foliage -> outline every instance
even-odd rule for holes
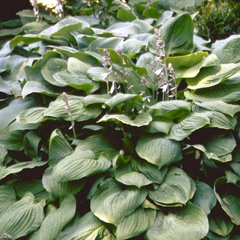
[[[44,28],[37,28],[38,23],[29,21],[23,25],[20,34],[5,42],[0,52],[0,230],[0,239],[63,240],[124,239],[169,240],[179,239],[192,240],[238,239],[240,222],[239,201],[240,183],[239,142],[239,74],[240,70],[239,47],[239,35],[232,36],[213,45],[211,49],[206,47],[206,41],[194,35],[194,21],[188,12],[155,11],[157,2],[129,0],[130,9],[119,8],[113,24],[103,29],[101,20],[91,15],[66,17],[56,22],[47,22]],[[27,19],[23,12],[21,19]]]
[[[217,40],[224,39],[228,37],[233,34],[239,34],[240,30],[238,20],[240,16],[239,11],[240,13],[240,7],[238,1],[234,0],[213,0],[209,1],[205,1],[199,9],[199,13],[196,17],[196,27],[198,31],[198,35],[206,39],[210,39],[213,43]]]

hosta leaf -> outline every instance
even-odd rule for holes
[[[240,188],[235,185],[230,183],[227,183],[227,179],[225,177],[221,177],[216,180],[214,184],[214,191],[219,202],[222,208],[231,219],[232,222],[237,225],[240,225],[240,208],[239,189]]]
[[[203,182],[197,181],[199,182],[195,182],[196,186],[196,191],[192,200],[192,203],[197,206],[201,208],[206,214],[207,215],[209,214],[216,204],[217,202],[217,200],[213,190],[209,185]]]
[[[0,166],[2,164],[8,152],[5,146],[6,145],[0,144]]]
[[[82,101],[83,97],[81,97],[73,95],[68,95],[68,103],[70,107],[71,115],[73,120],[78,121],[84,121],[97,117],[102,112],[102,108],[99,106],[97,106],[85,107]],[[67,112],[65,110],[66,103],[62,100],[62,95],[60,95],[55,101],[51,102],[49,106],[44,112],[44,116],[47,117],[60,118],[69,121],[71,121],[71,119]]]
[[[55,211],[47,215],[47,216],[42,223],[40,229],[39,236],[39,240],[50,240],[57,239],[62,229],[71,221],[75,214],[76,208],[76,200],[74,196],[72,195],[68,195],[62,199],[60,205],[60,207]]]
[[[147,192],[139,189],[135,187],[129,187],[122,189],[121,185],[112,179],[108,179],[103,182],[97,190],[91,200],[91,204],[90,205],[91,209],[95,216],[96,216],[100,219],[105,222],[110,223],[117,225],[125,218],[132,214],[143,202],[147,196]]]
[[[102,67],[93,67],[91,68],[86,72],[88,77],[90,77],[92,80],[97,81],[105,81],[106,77],[105,77],[108,73],[106,69]],[[111,75],[108,75],[108,81],[112,81],[109,78]]]
[[[101,105],[111,98],[111,95],[109,94],[103,94],[99,95],[95,94],[91,94],[91,95],[86,96],[83,100],[84,105],[87,106],[93,104],[101,104]]]
[[[23,142],[22,140],[24,136],[24,132],[22,131],[17,131],[19,130],[9,132],[8,129],[0,127],[0,144],[4,145],[6,148],[6,149],[10,150],[21,151],[23,148]]]
[[[59,129],[57,129],[53,131],[50,137],[49,150],[49,158],[48,162],[50,166],[54,166],[55,165],[62,159],[73,152],[73,150],[71,146],[65,138],[62,133]]]
[[[80,60],[76,58],[72,57],[71,56],[68,60],[68,68],[67,68],[70,73],[75,74],[81,74],[85,75],[88,70],[93,66]]]
[[[86,92],[87,93],[96,91],[100,86],[99,85],[99,84],[94,82],[86,77],[86,75],[80,74],[82,75],[71,74],[67,71],[66,70],[55,73],[53,76],[56,81],[64,85],[69,86],[78,90],[82,90]]]
[[[156,211],[151,209],[147,209],[139,208],[131,215],[126,218],[120,223],[117,225],[116,234],[117,239],[130,239],[136,236],[138,236],[142,233],[149,229],[149,228],[153,223],[155,219],[156,213]]]
[[[163,181],[167,172],[167,167],[164,167],[160,169],[155,165],[143,160],[144,161],[136,160],[135,159],[130,162],[131,164],[131,166],[134,171],[141,172],[151,181],[155,183],[161,184]]]
[[[174,100],[170,101],[162,101],[155,104],[151,106],[148,106],[149,109],[151,114],[156,117],[165,117],[171,119],[179,118],[180,117],[189,112],[190,112],[191,106],[192,105],[188,102],[181,100]]]
[[[210,124],[210,120],[206,113],[190,113],[190,114],[178,123],[174,124],[171,129],[167,137],[170,139],[173,139],[177,141],[180,141],[186,138],[193,132],[205,126],[206,125]]]
[[[109,106],[111,110],[118,105],[126,102],[132,100],[141,101],[142,99],[142,97],[136,94],[128,94],[118,93],[105,102],[105,105]]]
[[[149,196],[155,203],[161,206],[179,206],[186,205],[186,204],[193,196],[196,190],[196,187],[194,181],[190,178],[188,176],[183,170],[179,168],[173,167],[168,172],[163,183],[160,185],[158,189],[151,191],[150,190]]]
[[[48,192],[46,191],[45,190],[42,183],[42,179],[34,179],[30,180],[19,180],[15,182],[14,181],[13,187],[16,193],[18,198],[22,198],[25,194],[27,192],[31,192],[34,196],[36,201],[47,200],[49,196]]]
[[[65,86],[66,84],[61,83],[55,80],[54,75],[56,73],[67,69],[67,61],[63,59],[55,58],[50,58],[42,68],[41,71],[42,75],[46,81],[55,86]]]
[[[240,111],[240,106],[238,105],[233,104],[229,104],[223,101],[219,100],[214,101],[213,99],[213,101],[201,102],[199,102],[195,101],[194,104],[203,108],[213,111],[217,111],[224,114],[228,115],[232,117],[238,112]]]
[[[195,90],[197,89],[206,88],[214,86],[227,79],[235,73],[239,71],[240,69],[240,64],[235,64],[232,63],[228,64],[222,64],[219,66],[204,68],[196,77],[187,79],[186,81],[188,85],[188,88],[191,89]]]
[[[107,157],[101,156],[96,160],[93,152],[89,150],[82,151],[76,150],[71,154],[67,156],[60,161],[54,166],[53,171],[53,176],[55,180],[61,182],[65,182],[69,181],[76,180],[99,173],[104,172],[111,166],[111,164]]]
[[[94,239],[111,240],[115,240],[115,237],[111,234],[110,233],[106,227],[92,212],[89,212],[80,218],[79,217],[75,218],[73,222],[64,229],[61,233],[59,237],[59,240],[90,240]]]
[[[117,181],[122,183],[126,185],[135,186],[139,187],[140,189],[143,185],[144,186],[148,185],[152,183],[144,174],[134,171],[131,169],[130,165],[125,165],[125,166],[117,168],[114,172],[115,178]]]
[[[173,124],[173,121],[169,120],[169,119],[161,117],[157,117],[145,127],[143,128],[145,132],[150,133],[158,133],[162,132],[163,133],[168,134]]]
[[[214,153],[219,157],[224,156],[224,155],[232,153],[234,149],[236,146],[236,141],[233,135],[231,134],[229,134],[225,136],[220,136],[215,138],[209,139],[205,145],[205,147],[209,153],[210,152]]]
[[[35,107],[28,109],[20,113],[16,118],[17,122],[29,124],[30,123],[38,123],[44,121],[44,111],[48,108],[42,107]]]
[[[47,162],[39,161],[29,161],[27,162],[20,162],[12,165],[8,167],[2,166],[0,166],[0,179],[2,179],[11,174],[18,173],[25,169],[32,169],[32,168],[44,166],[46,163]]]
[[[14,190],[14,189],[7,185],[1,185],[0,188],[0,216],[1,216],[17,201],[16,194]]]
[[[174,18],[169,20],[164,23],[160,30],[161,30],[161,34],[163,39],[164,39],[165,45],[165,50],[168,56],[176,54],[184,54],[191,53],[193,49],[193,30],[194,28],[192,19],[189,13],[183,13]]]
[[[202,67],[208,67],[214,65],[218,58],[214,55],[209,55],[205,52],[200,51],[202,52],[198,52],[186,55],[169,57],[166,59],[167,63],[172,63],[174,70],[176,78],[192,78],[197,76],[197,75],[200,71]]]
[[[125,41],[124,40],[122,51],[122,53],[126,55],[130,58],[132,58],[140,52],[141,48],[143,45],[142,41],[136,40],[138,39],[129,39]]]
[[[41,140],[41,139],[34,131],[30,131],[24,136],[23,141],[24,147],[24,151],[25,155],[30,157],[32,159],[37,159],[39,155],[38,154],[39,145]]]
[[[117,36],[122,37],[128,37],[130,35],[138,34],[142,31],[141,30],[140,26],[132,22],[118,22],[111,25],[111,26],[106,29],[108,31],[112,33]],[[115,48],[113,49],[117,50],[119,49]],[[113,47],[109,47],[107,48],[111,48]],[[119,45],[118,48],[120,47]]]
[[[215,47],[215,48],[212,53],[216,55],[218,59],[218,62],[223,64],[230,63],[236,63],[240,62],[239,54],[239,50],[240,42],[239,35],[233,35],[223,40],[217,41],[216,40]]]
[[[26,99],[25,102],[22,98],[18,98],[11,101],[11,102],[8,106],[0,110],[0,117],[1,127],[7,127],[17,116],[19,114],[23,111],[29,108],[34,106],[34,101],[31,99]]]
[[[1,236],[5,233],[7,233],[11,235],[14,239],[17,239],[28,234],[33,231],[37,229],[40,225],[44,218],[44,215],[43,208],[45,205],[45,201],[37,202],[35,202],[34,196],[30,193],[29,192],[24,195],[24,197],[12,205],[10,209],[0,216],[0,236]]]
[[[233,75],[230,79],[220,83],[217,85],[209,88],[199,89],[195,91],[188,91],[184,92],[185,97],[190,100],[198,101],[202,102],[220,100],[229,103],[238,101],[240,98],[240,93],[239,74]]]
[[[133,12],[127,9],[121,8],[118,10],[117,17],[120,19],[127,22],[130,22],[136,19],[137,19],[137,18],[136,14],[135,16]]]
[[[93,52],[98,52],[98,49],[101,48],[111,48],[117,50],[122,48],[123,39],[114,37],[110,37],[112,38],[107,38],[97,39],[89,44],[89,50]]]
[[[87,149],[91,150],[95,155],[97,158],[103,153],[107,155],[109,159],[111,159],[115,157],[118,153],[118,152],[111,144],[111,140],[106,138],[104,135],[96,134],[95,134],[81,141],[77,146],[76,150],[80,151],[84,151]]]
[[[207,235],[208,231],[208,220],[206,214],[199,208],[195,206],[189,202],[187,205],[181,208],[177,208],[172,210],[166,215],[159,211],[155,222],[146,233],[146,240],[177,240],[181,239],[188,240],[200,240]]]
[[[211,214],[210,213],[209,220],[209,227],[211,231],[223,237],[227,237],[231,232],[234,226],[234,225],[231,221],[231,220],[222,210],[217,208],[215,211],[215,208]]]
[[[63,89],[59,89],[49,84],[48,82],[44,81],[28,81],[24,86],[22,92],[22,97],[25,98],[29,95],[33,93],[39,93],[51,96],[57,97],[62,91],[61,90]]]
[[[179,161],[182,157],[180,144],[178,142],[164,138],[159,137],[147,136],[143,135],[139,140],[137,143],[136,150],[137,154],[142,158],[153,164],[159,166],[157,167],[161,168],[170,164],[171,163]]]
[[[58,197],[66,196],[68,194],[76,195],[84,186],[85,184],[85,180],[76,181],[68,182],[60,182],[56,181],[53,175],[53,171],[51,167],[50,167],[45,170],[45,171],[42,178],[43,185],[47,192],[48,192]]]
[[[127,116],[123,114],[114,114],[108,115],[108,114],[103,116],[98,122],[115,121],[119,121],[127,125],[133,126],[135,127],[139,127],[148,125],[151,122],[152,118],[150,114],[146,113],[140,113],[140,114],[136,116],[136,118],[132,120],[132,119]]]

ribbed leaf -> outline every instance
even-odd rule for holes
[[[15,193],[14,189],[6,185],[2,185],[1,187],[0,185],[0,217],[4,213],[17,201],[16,197],[16,193]]]
[[[89,212],[80,218],[76,217],[73,222],[64,229],[61,233],[59,237],[59,240],[91,240],[95,239],[108,240],[115,240],[115,237],[108,231],[106,227],[92,212]]]
[[[43,107],[35,107],[26,110],[22,112],[17,116],[16,120],[21,123],[38,123],[43,121],[44,119],[44,111],[47,109]]]
[[[179,168],[173,167],[168,172],[163,183],[160,185],[158,189],[151,191],[150,190],[149,196],[155,203],[161,206],[179,206],[186,205],[186,204],[193,196],[196,190],[196,187],[194,181],[190,178],[188,176],[183,170]]]
[[[230,63],[232,64],[223,64],[220,66],[210,67],[206,69],[203,69],[196,77],[187,79],[186,81],[188,84],[188,88],[191,89],[195,90],[203,88],[206,88],[214,86],[227,79],[235,73],[239,71],[240,69],[240,63],[236,64]]]
[[[185,207],[179,208],[174,209],[169,212],[168,215],[164,215],[162,212],[158,212],[158,214],[155,222],[147,232],[146,237],[147,240],[177,240],[181,239],[188,240],[200,240],[207,235],[208,231],[208,220],[206,214],[199,208],[195,206],[189,202]]]
[[[193,132],[203,127],[208,124],[210,124],[210,120],[206,113],[191,113],[181,121],[180,122],[173,125],[167,137],[170,139],[173,139],[177,141],[180,141],[186,138]]]
[[[232,117],[238,112],[240,111],[240,106],[238,105],[233,104],[229,104],[225,102],[220,100],[216,101],[212,100],[214,101],[200,102],[195,101],[194,104],[203,108],[213,111],[217,111],[224,114],[228,115]]]
[[[139,208],[132,214],[123,220],[121,223],[117,225],[116,234],[117,239],[130,239],[136,236],[138,236],[142,233],[149,229],[149,228],[153,223],[155,219],[156,215],[156,210]]]
[[[224,177],[219,177],[215,182],[214,187],[214,191],[219,202],[222,208],[231,219],[232,222],[237,225],[240,225],[240,204],[239,193],[239,187],[233,184],[229,183],[227,183],[227,179]]]
[[[170,164],[171,163],[179,161],[182,157],[180,144],[178,142],[164,138],[159,137],[147,136],[143,135],[137,143],[136,150],[137,154],[142,158],[153,164],[159,166],[157,167],[161,168]]]
[[[30,193],[29,192],[25,194],[23,198],[12,205],[10,209],[0,216],[0,236],[1,236],[5,233],[9,233],[12,237],[16,239],[26,235],[35,230],[39,227],[44,218],[44,214],[43,209],[45,202],[43,201],[39,202],[35,202],[34,196]]]
[[[25,135],[23,139],[24,151],[25,155],[30,157],[32,159],[37,159],[39,155],[38,153],[39,145],[41,140],[40,136],[37,135],[34,131],[30,131]]]
[[[50,166],[54,166],[55,165],[62,159],[73,152],[73,150],[71,146],[65,138],[62,133],[59,129],[57,129],[53,131],[50,137],[49,148],[49,158],[48,162]]]
[[[76,201],[75,197],[71,195],[67,195],[67,196],[63,198],[60,204],[60,207],[55,211],[47,215],[47,216],[42,223],[40,229],[39,236],[39,240],[53,240],[57,239],[62,229],[71,221],[75,214],[76,208]]]
[[[192,19],[189,13],[183,13],[174,18],[171,19],[165,22],[161,28],[161,35],[165,42],[165,50],[168,56],[176,54],[184,54],[191,53],[193,49],[193,30],[194,28]]]
[[[100,114],[101,114],[102,110],[100,106],[95,106],[85,107],[82,101],[83,98],[78,96],[72,95],[68,95],[68,102],[73,120],[79,121],[83,121],[91,119],[96,117]],[[60,118],[69,121],[71,121],[71,119],[67,112],[65,110],[66,103],[63,100],[61,94],[55,101],[50,103],[49,107],[44,111],[44,115],[45,117],[49,117]]]
[[[105,157],[101,155],[99,159],[95,159],[95,156],[93,152],[89,150],[81,151],[76,150],[71,154],[67,156],[57,163],[53,169],[53,176],[55,180],[60,182],[64,182],[81,179],[82,178],[99,173],[104,172],[111,166],[111,163],[108,158]]]
[[[134,171],[131,169],[130,165],[125,165],[125,166],[117,168],[114,172],[115,178],[117,181],[122,183],[126,185],[135,186],[139,187],[140,189],[143,185],[144,186],[148,185],[152,183],[144,174]]]
[[[123,114],[107,114],[102,117],[98,122],[116,121],[119,121],[127,125],[128,125],[136,127],[146,126],[147,125],[151,122],[152,118],[150,114],[146,113],[143,112],[136,116],[136,118],[132,120],[131,118]]]
[[[55,80],[56,79],[52,76],[56,73],[64,70],[67,69],[67,61],[62,59],[56,58],[52,58],[48,60],[46,64],[42,67],[41,71],[42,75],[46,81],[55,86],[66,86],[66,84],[61,83]]]
[[[55,196],[60,197],[65,196],[68,194],[76,195],[84,186],[85,184],[85,180],[76,181],[68,182],[57,182],[53,176],[53,171],[51,167],[50,167],[46,169],[43,175],[42,180],[43,185],[47,192],[52,194]]]
[[[6,145],[0,144],[0,164],[3,163],[4,160],[8,152],[5,146]]]
[[[217,200],[213,190],[210,186],[203,182],[197,181],[199,182],[195,182],[196,186],[196,191],[192,200],[192,203],[197,206],[201,208],[206,214],[207,215],[209,214],[216,204],[217,202]]]
[[[100,219],[105,222],[114,224],[115,225],[119,224],[122,220],[130,215],[134,212],[137,207],[141,205],[147,196],[147,192],[143,190],[139,190],[138,188],[134,187],[127,187],[124,191],[121,186],[121,185],[112,179],[108,179],[102,183],[95,193],[91,200],[91,204],[90,206],[93,213]]]
[[[32,169],[32,168],[44,166],[47,162],[39,161],[30,161],[26,162],[20,162],[12,165],[8,167],[2,166],[0,166],[0,179],[2,179],[11,174],[18,173],[25,169]]]
[[[191,106],[192,105],[188,102],[181,100],[174,100],[170,101],[162,101],[155,104],[151,106],[148,106],[149,109],[151,114],[156,117],[165,117],[171,119],[179,118],[180,117],[189,112],[190,112]]]

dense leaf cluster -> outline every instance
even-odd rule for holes
[[[17,36],[9,40],[5,39],[0,54],[0,239],[61,240],[125,239],[168,240],[192,240],[239,239],[240,211],[240,175],[239,144],[240,81],[239,34],[220,41],[208,48],[206,41],[195,35],[193,19],[189,12],[156,10],[162,1],[132,1],[118,8],[114,23],[102,28],[101,20],[93,16],[69,16],[58,21],[54,18],[43,16],[44,22],[27,21],[29,12],[21,13],[21,21],[26,21]]]

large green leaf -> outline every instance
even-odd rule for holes
[[[101,106],[96,106],[85,107],[82,101],[83,97],[81,97],[73,95],[68,95],[68,103],[70,107],[71,115],[73,120],[78,121],[85,121],[90,119],[95,118],[102,112],[102,110]],[[65,110],[66,103],[62,100],[62,95],[60,95],[55,101],[51,102],[49,106],[44,112],[44,116],[47,117],[60,118],[71,122],[71,118]]]
[[[50,240],[57,239],[62,229],[71,221],[75,214],[76,208],[76,201],[75,197],[71,195],[68,195],[62,199],[59,208],[55,211],[47,215],[47,216],[43,221],[40,228],[39,236],[39,240]]]
[[[110,139],[107,139],[104,135],[96,134],[91,136],[83,140],[77,145],[76,150],[80,151],[84,151],[87,149],[91,150],[95,155],[97,158],[103,153],[107,155],[110,160],[118,154],[118,152],[116,149],[115,150],[111,144]]]
[[[146,233],[146,240],[177,240],[181,239],[188,240],[200,240],[207,235],[208,231],[208,220],[206,214],[199,208],[188,202],[187,205],[181,208],[177,208],[172,210],[165,216],[162,212],[158,212],[156,219],[154,223]]]
[[[124,124],[136,127],[146,126],[147,125],[151,122],[152,118],[150,114],[144,112],[137,115],[135,119],[131,119],[131,118],[123,114],[108,114],[103,116],[98,122],[116,121],[118,121],[124,123]]]
[[[206,214],[207,215],[209,214],[216,204],[217,202],[217,200],[213,190],[209,185],[203,182],[197,181],[196,183],[195,181],[196,187],[196,191],[192,200],[192,203],[197,206],[201,208]]]
[[[59,237],[59,240],[91,240],[95,239],[108,240],[115,240],[115,238],[109,231],[106,227],[92,212],[89,212],[80,218],[76,217],[73,222],[66,227],[61,233]]]
[[[180,122],[173,125],[167,137],[170,139],[173,139],[177,141],[180,141],[186,138],[193,132],[209,124],[210,124],[210,120],[207,114],[205,113],[190,113],[189,115],[180,121]]]
[[[216,42],[214,46],[215,46],[215,48],[212,53],[216,55],[218,59],[218,62],[222,64],[233,63],[238,63],[240,62],[239,53],[240,40],[239,35],[233,35],[223,40],[217,41]]]
[[[43,185],[47,192],[50,193],[55,196],[60,197],[65,196],[68,194],[76,195],[84,186],[85,184],[85,180],[81,180],[68,182],[60,182],[56,181],[53,175],[53,169],[50,167],[46,169],[43,175],[42,180]]]
[[[107,171],[111,165],[111,163],[108,158],[107,158],[102,155],[100,155],[99,159],[95,159],[95,155],[91,150],[85,149],[85,151],[80,151],[77,149],[71,154],[65,157],[60,161],[53,167],[53,177],[56,181],[61,182],[66,182],[80,179],[89,176],[99,173]]]
[[[212,101],[202,102],[194,101],[194,104],[203,108],[213,111],[217,111],[224,114],[228,115],[232,117],[238,112],[240,111],[240,106],[235,104],[229,104],[223,101],[219,100],[214,101],[214,100]]]
[[[214,191],[219,202],[222,208],[231,219],[232,222],[237,225],[240,225],[240,208],[239,189],[240,188],[235,185],[230,183],[227,183],[227,179],[224,177],[220,177],[215,181],[214,186]]]
[[[1,185],[0,188],[0,216],[4,214],[17,200],[15,191],[14,190],[14,189],[7,185]]]
[[[0,145],[0,164],[2,164],[5,158],[8,153],[7,149],[6,149],[5,145],[1,144]]]
[[[151,106],[148,106],[150,114],[156,117],[165,117],[173,120],[174,119],[178,118],[191,111],[191,104],[188,102],[181,100],[174,100],[170,101],[161,101]]]
[[[44,215],[43,208],[45,205],[45,201],[36,202],[33,195],[29,192],[25,194],[23,198],[13,204],[10,209],[0,216],[0,236],[1,236],[5,233],[9,234],[15,239],[25,236],[31,232],[36,230],[40,225],[44,218]]]
[[[38,151],[39,149],[39,145],[41,140],[40,136],[37,135],[34,131],[30,131],[25,135],[23,139],[24,151],[25,155],[30,157],[32,159],[36,159],[36,161],[39,157],[39,153]]]
[[[176,141],[160,137],[149,136],[143,135],[139,140],[137,143],[136,150],[137,154],[142,158],[153,164],[159,166],[157,167],[161,168],[170,164],[171,163],[179,161],[182,158],[181,149],[180,143],[176,142]]]
[[[142,31],[141,30],[140,26],[132,22],[116,22],[106,29],[108,31],[119,37],[127,37],[131,35],[138,34]],[[118,50],[116,47],[115,50]],[[111,48],[110,46],[109,48]]]
[[[190,178],[188,176],[183,170],[179,168],[173,167],[168,172],[165,178],[163,183],[160,185],[158,189],[151,191],[150,190],[149,196],[155,203],[161,206],[179,206],[186,205],[188,201],[192,198],[196,190],[196,187],[194,181]]]
[[[164,23],[160,30],[161,30],[161,34],[163,39],[165,43],[165,49],[167,56],[178,54],[187,54],[192,52],[194,47],[193,42],[193,30],[194,28],[192,19],[189,13],[183,13],[174,18],[169,20]]]
[[[125,165],[125,166],[117,168],[114,172],[115,178],[117,181],[122,183],[126,185],[135,186],[136,186],[139,188],[148,185],[152,183],[143,173],[138,173],[140,172],[133,171],[130,165]]]
[[[54,166],[55,165],[62,159],[73,152],[73,150],[71,146],[65,138],[62,133],[59,129],[57,129],[52,132],[52,133],[49,140],[49,158],[48,162],[50,166]]]
[[[117,50],[122,48],[123,40],[124,39],[113,37],[109,38],[103,38],[97,39],[89,44],[89,50],[93,52],[98,52],[98,49],[101,48],[111,48]]]
[[[234,74],[240,70],[240,63],[237,64],[231,63],[227,64],[221,64],[220,66],[216,66],[205,68],[203,68],[197,76],[192,78],[187,79],[186,81],[188,84],[188,88],[194,90],[198,89],[211,87],[216,85],[223,81],[224,81]]]
[[[209,55],[205,52],[200,51],[195,53],[190,54],[181,56],[175,56],[166,58],[166,63],[172,63],[176,78],[192,78],[197,76],[197,75],[203,67],[208,67],[214,65],[217,59],[215,55]]]
[[[26,124],[39,123],[43,121],[44,119],[44,111],[48,108],[42,107],[34,107],[29,109],[28,109],[22,112],[16,117],[16,121],[22,123]]]
[[[149,228],[153,223],[155,219],[156,214],[156,210],[139,208],[132,214],[126,218],[120,223],[117,226],[116,232],[115,234],[118,240],[119,239],[130,239],[136,236],[138,236],[142,233],[149,229]]]
[[[58,81],[54,78],[54,74],[56,73],[67,69],[67,61],[63,59],[55,58],[50,58],[42,68],[41,71],[42,75],[46,81],[55,86],[63,86],[67,85]]]
[[[20,162],[12,165],[8,167],[4,166],[0,166],[0,179],[2,179],[11,174],[13,174],[18,173],[25,169],[32,169],[32,168],[44,166],[47,162],[39,161],[29,161],[27,162]]]
[[[137,208],[137,207],[141,205],[145,199],[147,195],[147,191],[139,189],[135,187],[128,187],[123,189],[121,185],[112,179],[108,179],[103,182],[97,190],[91,200],[91,204],[90,206],[93,213],[100,219],[105,222],[110,223],[117,225],[125,218],[132,214]]]

